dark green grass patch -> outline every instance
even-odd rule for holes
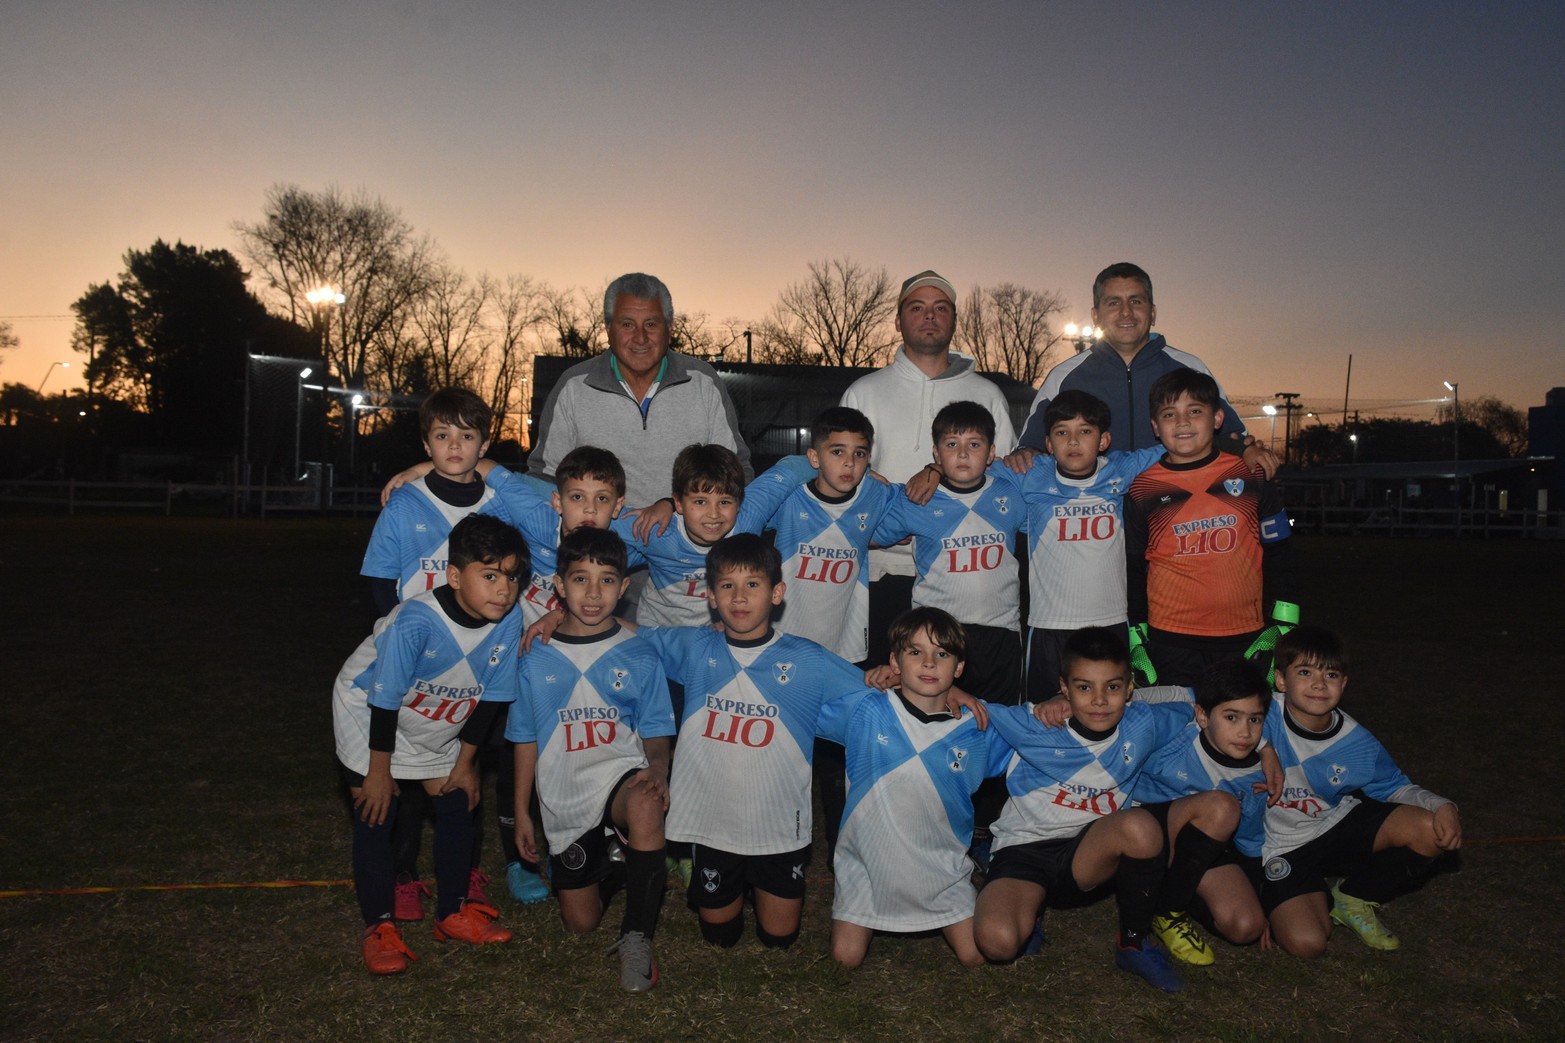
[[[1565,1030],[1565,992],[1555,956],[1565,903],[1565,845],[1532,839],[1565,834],[1556,794],[1565,786],[1565,706],[1556,689],[1565,669],[1558,595],[1565,545],[1301,539],[1306,619],[1343,630],[1354,658],[1345,707],[1378,733],[1413,779],[1461,801],[1469,846],[1456,866],[1385,910],[1404,947],[1381,955],[1338,933],[1326,958],[1312,963],[1219,944],[1215,968],[1187,971],[1184,994],[1159,995],[1111,966],[1112,904],[1049,913],[1045,954],[1010,966],[963,970],[937,938],[877,938],[864,968],[846,972],[826,956],[831,882],[812,884],[803,936],[790,952],[765,952],[751,936],[727,954],[706,947],[678,895],[669,893],[657,946],[664,981],[650,995],[624,996],[615,986],[611,925],[589,937],[566,937],[553,906],[519,907],[495,890],[514,943],[480,950],[436,944],[427,921],[406,931],[419,962],[400,979],[371,980],[358,960],[356,903],[345,886],[0,897],[0,1039],[485,1039],[1246,1040],[1558,1038]],[[0,554],[9,588],[0,612],[6,662],[0,804],[0,890],[332,880],[348,877],[348,827],[332,760],[330,680],[374,620],[358,570],[370,522],[0,517]]]

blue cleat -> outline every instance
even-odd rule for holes
[[[1116,947],[1115,964],[1120,969],[1135,974],[1157,989],[1171,993],[1183,990],[1183,982],[1169,965],[1165,952],[1151,936],[1143,938],[1138,948]]]
[[[1017,958],[1031,957],[1039,955],[1044,947],[1048,945],[1048,939],[1043,927],[1041,916],[1036,922],[1034,927]]]
[[[523,904],[535,904],[546,901],[550,895],[549,885],[536,873],[530,871],[519,861],[506,864],[506,881],[509,892],[516,901]]]

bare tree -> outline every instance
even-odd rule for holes
[[[485,356],[483,383],[488,390],[488,399],[495,410],[497,423],[495,437],[502,438],[511,433],[521,441],[526,424],[522,417],[531,407],[525,400],[532,360],[538,349],[532,338],[543,324],[543,288],[528,277],[513,275],[501,281],[488,276],[481,277],[487,300],[488,351]]]
[[[264,290],[290,319],[312,328],[320,338],[328,363],[344,381],[356,386],[377,375],[371,372],[372,353],[384,355],[386,330],[426,291],[436,251],[430,238],[415,236],[412,226],[391,206],[362,192],[349,198],[334,186],[316,194],[291,185],[277,185],[268,191],[262,219],[254,224],[236,223],[245,256],[262,275]],[[313,304],[306,295],[326,287],[344,295],[341,304]]]
[[[543,286],[541,291],[542,322],[549,331],[555,347],[568,357],[585,358],[601,353],[607,346],[606,330],[601,309],[601,293],[596,302],[579,288],[559,289]]]
[[[753,327],[753,356],[755,361],[768,364],[801,366],[806,365],[819,366],[826,365],[828,361],[819,351],[811,349],[806,341],[799,323],[775,314]]]
[[[0,351],[15,349],[19,346],[20,341],[11,324],[6,321],[0,321]],[[4,363],[4,358],[0,355],[0,364]]]
[[[898,342],[891,324],[895,306],[895,292],[884,267],[872,270],[846,258],[810,263],[808,278],[784,288],[771,316],[780,350],[795,355],[799,346],[819,351],[827,364],[847,367],[872,366],[881,364]]]
[[[1528,416],[1524,411],[1508,404],[1493,395],[1482,395],[1461,404],[1459,418],[1463,425],[1473,425],[1489,433],[1508,457],[1526,456],[1529,442]],[[1452,405],[1443,405],[1436,408],[1435,424],[1440,425],[1451,423],[1453,409]],[[1469,442],[1469,437],[1465,432],[1462,437],[1464,448]]]
[[[489,343],[484,326],[489,287],[487,280],[472,281],[461,271],[443,262],[432,265],[425,290],[414,302],[412,310],[413,323],[428,354],[431,375],[438,386],[472,386],[484,362]]]
[[[1004,373],[1023,383],[1036,384],[1048,370],[1047,360],[1050,351],[1062,338],[1052,329],[1051,316],[1063,310],[1064,301],[1061,293],[1036,291],[1009,282],[986,289],[975,285],[965,298],[958,312],[957,329],[953,342],[958,349],[973,356],[980,370]]]

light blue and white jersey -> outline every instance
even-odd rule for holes
[[[1240,762],[1212,748],[1195,721],[1191,721],[1172,741],[1152,755],[1132,789],[1133,799],[1138,803],[1160,803],[1214,790],[1228,793],[1239,800],[1241,809],[1240,823],[1233,837],[1234,846],[1245,855],[1257,858],[1261,853],[1267,797],[1266,792],[1255,793],[1254,784],[1265,781],[1259,749]]]
[[[636,608],[636,622],[659,627],[708,626],[714,617],[706,596],[705,561],[710,547],[692,540],[683,516],[678,513],[662,533],[653,535],[644,543],[635,540],[632,531],[634,520],[617,519],[612,528],[645,560],[649,577]],[[731,533],[759,534],[782,502],[797,488],[816,474],[804,457],[787,457],[748,484]]]
[[[478,501],[471,506],[459,507],[444,502],[430,490],[423,477],[405,484],[394,491],[376,520],[360,571],[363,576],[396,580],[399,600],[403,601],[446,584],[450,531],[462,518],[475,513],[503,515],[498,511],[493,491],[485,486]]]
[[[666,679],[654,648],[617,626],[606,634],[576,639],[556,633],[548,644],[535,643],[521,661],[521,696],[508,714],[505,736],[510,742],[538,744],[536,787],[550,849],[560,851],[601,823],[610,791],[626,773],[648,766],[642,740],[673,735],[675,730]]]
[[[873,540],[884,547],[912,535],[916,575],[911,604],[942,609],[962,623],[998,627],[1015,631],[1019,626],[1019,570],[1010,550],[1013,539],[1027,518],[1016,476],[1003,467],[989,472],[977,489],[961,493],[940,485],[928,503],[918,506],[902,496],[893,498]]]
[[[1090,625],[1110,625],[1127,622],[1125,545],[1123,531],[1123,501],[1133,479],[1163,456],[1162,446],[1131,452],[1114,452],[1099,457],[1097,469],[1090,477],[1072,478],[1060,473],[1053,456],[1038,456],[1020,482],[1027,515],[1030,608],[1028,626],[1042,629],[1071,630]]]
[[[867,656],[868,590],[867,556],[870,540],[892,497],[905,497],[903,486],[888,486],[868,477],[843,503],[822,499],[811,483],[798,488],[780,505],[767,526],[776,530],[776,545],[783,558],[783,574],[786,585],[783,610],[778,627],[783,632],[809,638],[851,662],[860,662]]]
[[[1334,710],[1334,723],[1323,733],[1308,732],[1288,716],[1282,696],[1275,696],[1262,734],[1277,752],[1285,776],[1282,800],[1266,810],[1263,857],[1271,874],[1270,859],[1285,854],[1325,833],[1361,801],[1353,793],[1360,790],[1377,801],[1418,805],[1432,812],[1450,801],[1412,783],[1373,735],[1341,710]]]
[[[862,671],[807,639],[776,633],[756,642],[734,642],[711,628],[643,628],[639,635],[657,649],[668,676],[685,686],[684,713],[672,775],[666,833],[670,840],[698,843],[735,854],[750,856],[790,852],[812,842],[811,781],[813,745],[822,707],[863,689]]]
[[[494,512],[507,520],[521,532],[528,544],[531,560],[531,574],[519,599],[528,627],[560,605],[553,586],[561,524],[561,517],[552,504],[553,485],[514,472],[495,464],[485,482],[494,492],[497,508]]]
[[[894,693],[862,688],[853,698],[828,705],[821,717],[821,735],[846,746],[847,799],[833,862],[835,885],[832,918],[879,930],[916,931],[939,929],[973,916],[975,894],[967,852],[972,843],[974,820],[972,794],[988,775],[999,773],[1010,749],[996,731],[979,732],[973,715],[925,714]]]
[[[1105,735],[1082,732],[1073,720],[1058,728],[1046,727],[1032,716],[1032,706],[989,706],[990,724],[1015,751],[1006,773],[1009,798],[992,830],[994,851],[1018,844],[1071,838],[1099,818],[1129,808],[1131,790],[1146,760],[1171,740],[1194,716],[1189,702],[1144,703],[1139,697],[1128,703],[1119,724]]]
[[[333,717],[337,756],[349,769],[362,774],[368,772],[371,706],[398,711],[397,734],[391,762],[392,777],[408,779],[438,778],[450,773],[460,750],[458,734],[481,698],[516,699],[518,688],[517,652],[523,616],[513,609],[498,622],[475,627],[452,620],[432,591],[403,601],[379,621],[338,673],[333,691]]]

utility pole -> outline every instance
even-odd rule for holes
[[[1285,464],[1291,461],[1291,450],[1292,420],[1293,414],[1296,409],[1302,408],[1293,401],[1300,397],[1302,393],[1276,393],[1274,397],[1282,399],[1285,413],[1285,450],[1283,460]]]

